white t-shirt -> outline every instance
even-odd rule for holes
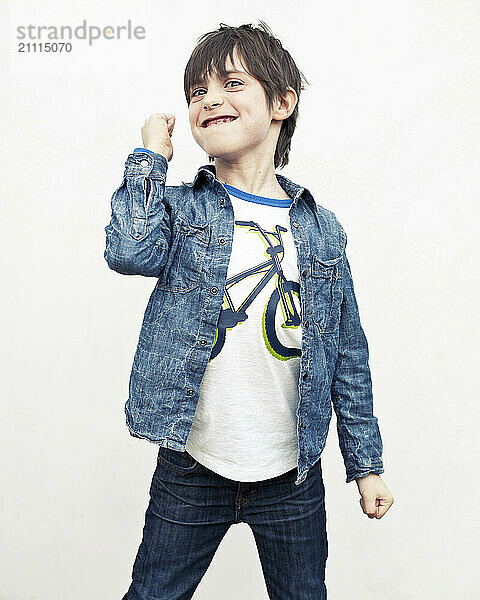
[[[302,335],[300,317],[297,255],[290,229],[289,209],[292,199],[272,199],[250,194],[226,185],[233,206],[235,222],[231,257],[227,273],[227,282],[219,325],[224,317],[229,316],[223,344],[216,355],[210,360],[200,387],[200,395],[193,423],[185,449],[204,466],[225,477],[238,481],[259,481],[283,474],[297,466],[297,426],[298,384]],[[281,278],[276,269],[261,289],[254,290],[274,265],[265,265],[255,273],[246,273],[271,260],[278,260],[280,269],[285,279],[284,297],[289,307],[285,313],[278,288]],[[241,305],[257,292],[258,293],[242,313]],[[284,228],[279,241],[276,226]],[[285,321],[297,317],[290,325],[285,326]],[[257,226],[266,233],[269,244]],[[217,327],[217,342],[222,337]],[[273,254],[266,252],[271,248],[275,250]],[[237,276],[239,281],[230,281]]]

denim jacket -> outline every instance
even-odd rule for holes
[[[174,450],[183,451],[194,419],[201,383],[215,340],[218,319],[222,305],[234,231],[234,212],[227,190],[216,178],[215,165],[209,164],[199,167],[193,181],[177,186],[166,186],[167,160],[161,155],[138,147],[127,158],[122,182],[111,197],[111,222],[105,227],[106,243],[104,257],[110,269],[125,275],[142,275],[156,280],[145,311],[129,380],[129,395],[125,405],[126,424],[131,435]],[[283,175],[276,174],[277,181],[293,200],[289,212],[292,234],[296,248],[299,273],[302,334],[297,413],[298,455],[296,485],[304,481],[310,468],[318,461],[325,445],[333,408],[336,414],[338,439],[345,466],[347,483],[370,473],[383,473],[382,442],[377,420],[373,413],[372,387],[367,340],[361,325],[346,248],[346,234],[333,212],[317,204],[309,190],[294,183]]]

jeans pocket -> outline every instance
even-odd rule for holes
[[[157,459],[158,464],[179,474],[184,474],[192,472],[198,467],[199,463],[186,451],[182,452],[161,446],[159,448]]]

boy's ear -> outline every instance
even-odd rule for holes
[[[293,87],[287,86],[286,94],[282,97],[277,97],[274,104],[274,109],[272,115],[272,119],[279,120],[284,120],[290,116],[294,109],[298,101],[298,97]]]

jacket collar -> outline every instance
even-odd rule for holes
[[[278,182],[282,188],[293,200],[292,204],[296,204],[299,198],[303,197],[308,204],[309,204],[313,211],[317,211],[317,205],[311,193],[308,189],[296,184],[285,176],[275,173]],[[193,188],[200,186],[205,180],[215,181],[216,173],[216,167],[212,164],[207,164],[199,167],[193,181],[191,182],[181,182],[187,186]],[[218,185],[222,185],[221,183],[217,181]]]

